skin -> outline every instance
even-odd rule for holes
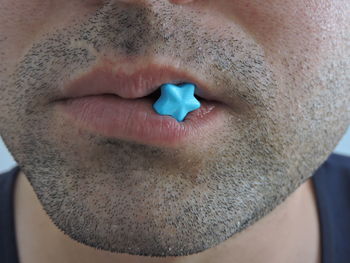
[[[117,262],[136,263],[209,263],[231,262],[240,263],[250,262],[255,263],[268,262],[277,263],[282,261],[287,263],[304,262],[320,262],[320,239],[319,226],[313,186],[310,180],[303,184],[284,202],[265,217],[233,237],[205,251],[187,256],[169,257],[158,258],[114,253],[98,250],[75,241],[60,231],[50,220],[48,216],[44,211],[31,186],[24,174],[20,173],[16,185],[15,198],[17,239],[19,244],[21,262],[50,262],[54,263],[65,262],[69,263],[80,262],[92,263],[96,262],[107,263]]]
[[[27,0],[0,0],[0,124],[0,134],[22,170],[16,189],[16,225],[24,235],[18,235],[21,258],[30,262],[48,262],[50,250],[61,251],[53,257],[61,262],[74,262],[75,256],[101,262],[107,251],[122,262],[131,262],[120,253],[135,255],[137,262],[166,262],[171,257],[177,257],[174,262],[194,262],[198,255],[214,256],[212,262],[231,262],[254,262],[245,256],[254,255],[255,262],[284,262],[293,255],[299,255],[300,259],[290,262],[319,262],[319,238],[315,199],[309,178],[332,151],[350,123],[349,20],[350,3],[346,0],[303,1],[299,0],[240,1],[236,0],[167,1]],[[68,82],[96,65],[106,65],[111,61],[135,59],[141,64],[171,61],[179,68],[188,68],[205,81],[216,83],[211,87],[228,99],[223,125],[210,127],[210,133],[198,133],[198,139],[188,141],[186,145],[172,148],[160,147],[104,137],[84,129],[71,122],[57,110],[55,102]],[[41,259],[25,240],[25,236],[34,237],[41,244],[45,244]],[[41,219],[48,229],[32,233],[30,228]],[[64,240],[77,241],[76,250],[68,250]],[[290,239],[287,250],[282,249],[279,240]],[[306,240],[299,237],[309,229],[313,232]],[[285,213],[291,213],[298,223],[286,219]],[[292,229],[301,235],[289,235],[284,229]],[[63,241],[55,244],[55,230],[57,239]],[[220,251],[215,258],[214,247]],[[261,237],[268,237],[265,242],[260,242]],[[159,259],[144,256],[168,257]],[[38,210],[24,210],[36,206]],[[31,216],[37,220],[23,220]],[[40,232],[48,234],[41,239]],[[88,248],[94,256],[88,257]],[[234,256],[226,257],[231,250]]]

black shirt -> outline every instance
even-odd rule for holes
[[[312,178],[316,191],[318,211],[321,225],[322,253],[322,263],[350,263],[350,157],[332,153],[328,158],[314,173]],[[14,219],[14,208],[13,204],[14,190],[14,185],[17,175],[20,170],[19,166],[17,166],[4,174],[0,174],[0,263],[19,263],[16,243]]]

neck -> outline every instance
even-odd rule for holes
[[[250,227],[215,247],[200,253],[183,257],[154,258],[114,253],[98,250],[76,242],[60,231],[52,222],[44,211],[32,188],[24,174],[20,171],[15,186],[15,222],[17,243],[20,261],[22,263],[64,262],[68,263],[79,262],[91,263],[95,262],[104,263],[115,262],[126,263],[188,263],[199,262],[204,263],[229,262],[240,263],[246,262],[255,263],[268,262],[273,263],[281,262],[320,263],[320,237],[318,213],[312,181],[308,180],[302,185],[284,202],[267,215]]]

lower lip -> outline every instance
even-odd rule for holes
[[[150,145],[171,146],[169,147],[177,146],[189,140],[196,139],[203,133],[207,135],[214,127],[218,128],[218,124],[223,118],[224,108],[222,104],[215,102],[201,101],[201,107],[198,109],[189,113],[185,118],[183,122],[179,122],[170,116],[160,115],[155,112],[152,106],[155,101],[151,98],[129,99],[124,99],[114,95],[106,94],[66,99],[57,102],[57,106],[71,119],[80,126],[94,132],[104,136],[128,140],[139,143]]]

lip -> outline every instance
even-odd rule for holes
[[[63,97],[55,102],[58,110],[71,120],[73,124],[97,134],[107,137],[127,140],[148,145],[155,145],[167,147],[175,147],[199,140],[204,136],[210,136],[211,132],[224,123],[224,115],[229,108],[223,103],[212,100],[215,96],[201,82],[191,75],[169,67],[151,65],[146,68],[141,69],[130,74],[114,69],[110,66],[95,68],[88,73],[83,75],[66,86],[62,93]],[[189,113],[183,122],[179,122],[175,119],[169,116],[160,115],[155,112],[152,106],[155,102],[154,98],[146,96],[158,89],[161,84],[168,83],[183,83],[190,82],[196,84],[195,94],[200,96],[201,107]]]
[[[92,95],[109,94],[113,94],[126,99],[134,99],[144,97],[156,91],[162,84],[167,83],[179,84],[180,83],[192,83],[196,84],[195,95],[199,96],[204,99],[217,101],[218,99],[209,86],[207,86],[204,82],[185,71],[180,70],[169,66],[162,66],[154,64],[149,64],[148,66],[135,71],[131,73],[127,73],[122,70],[108,66],[94,68],[92,71],[74,80],[62,90],[63,97],[61,99],[87,96]]]
[[[189,113],[183,122],[179,122],[175,119],[169,116],[159,115],[152,109],[153,102],[151,98],[129,99],[124,99],[114,95],[104,94],[69,99],[58,102],[56,105],[70,120],[81,128],[85,128],[90,131],[107,137],[127,140],[148,145],[153,145],[167,147],[176,147],[200,140],[201,137],[209,134],[214,128],[218,128],[220,123],[223,123],[224,115],[224,109],[217,103],[210,103],[206,101],[202,101],[199,109]]]

